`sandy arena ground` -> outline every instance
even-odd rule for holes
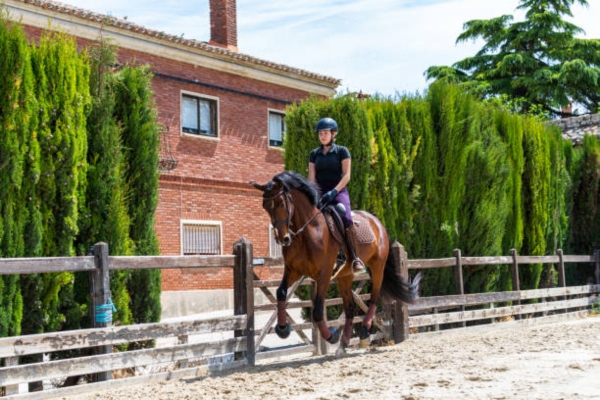
[[[463,329],[431,335],[418,335],[398,345],[365,349],[349,349],[346,357],[336,358],[334,354],[319,357],[265,362],[261,365],[212,374],[208,376],[120,388],[67,398],[82,400],[108,400],[253,399],[517,399],[600,399],[600,316],[590,316],[585,318],[536,326],[513,324],[506,328],[499,324],[486,331]]]

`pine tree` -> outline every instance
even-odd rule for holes
[[[443,66],[430,67],[426,72],[427,78],[455,82],[485,97],[505,95],[508,99],[521,101],[524,113],[539,105],[546,111],[555,115],[562,115],[562,108],[573,102],[579,104],[589,113],[596,113],[600,102],[600,39],[581,39],[574,36],[583,33],[582,29],[563,19],[566,15],[572,17],[571,6],[575,3],[587,6],[587,0],[521,0],[518,9],[526,10],[526,20],[514,23],[512,15],[505,15],[488,20],[474,20],[464,23],[464,31],[457,39],[457,43],[481,39],[485,42],[484,46],[473,56],[457,62],[451,67]]]

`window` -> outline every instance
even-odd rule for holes
[[[286,115],[279,112],[269,111],[269,146],[277,147],[281,147],[283,143],[283,137],[285,133],[285,124],[284,120]]]
[[[222,244],[221,241],[221,226],[220,222],[192,221],[182,221],[181,228],[181,246],[183,255],[221,255]]]
[[[195,96],[190,94],[182,94],[181,112],[182,118],[182,132],[189,134],[213,137],[217,138],[217,100],[209,98]]]
[[[277,242],[275,238],[275,232],[274,234],[271,224],[269,227],[269,233],[270,247],[269,245],[270,253],[270,257],[276,258],[277,257],[282,257],[282,246],[278,243]]]

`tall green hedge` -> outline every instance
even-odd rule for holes
[[[424,96],[405,96],[394,99],[377,97],[364,101],[345,96],[327,100],[313,98],[289,107],[286,114],[285,168],[305,172],[309,150],[319,145],[313,129],[318,118],[332,116],[340,126],[339,142],[348,146],[353,156],[352,177],[349,187],[354,208],[365,208],[380,218],[392,236],[403,244],[411,258],[451,257],[454,249],[459,248],[464,256],[484,256],[505,255],[515,248],[519,254],[536,255],[552,254],[566,244],[570,208],[576,208],[571,198],[571,180],[569,170],[574,164],[571,144],[562,138],[559,131],[537,119],[513,114],[493,104],[483,104],[455,86],[438,83],[431,85]],[[509,267],[487,268],[469,267],[464,270],[466,292],[476,292],[511,289]],[[427,270],[424,282],[424,295],[453,293],[455,289],[453,273],[450,268]],[[521,280],[523,288],[538,287],[542,274],[541,264],[521,267]],[[345,135],[349,130],[354,133],[350,139]]]
[[[28,42],[21,25],[7,20],[4,10],[0,10],[0,158],[0,257],[35,257],[84,255],[95,242],[109,242],[111,254],[158,254],[158,242],[154,229],[154,217],[158,196],[158,176],[157,172],[160,128],[157,122],[150,86],[151,76],[144,67],[129,67],[115,71],[115,48],[100,40],[89,58],[86,48],[79,52],[74,38],[64,34],[43,34],[38,44]],[[0,277],[0,336],[36,333],[89,326],[89,278],[87,273],[64,273],[55,274],[31,274]],[[120,271],[112,273],[111,291],[120,323],[157,321],[160,317],[160,271],[139,271],[135,273]]]

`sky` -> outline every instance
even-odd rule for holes
[[[524,20],[524,13],[516,9],[521,1],[517,0],[299,0],[293,1],[237,0],[237,29],[239,51],[247,55],[336,78],[342,81],[338,89],[339,93],[358,92],[391,96],[422,92],[429,86],[423,74],[428,67],[436,65],[450,65],[476,53],[484,42],[456,43],[456,39],[462,32],[464,22],[476,19],[490,19],[506,14],[514,15],[515,21]],[[147,28],[202,41],[210,40],[209,0],[184,1],[177,0],[61,0],[65,3],[130,21]],[[590,7],[572,6],[573,18],[564,18],[586,31],[581,37],[588,39],[600,39],[600,1],[589,0]]]

